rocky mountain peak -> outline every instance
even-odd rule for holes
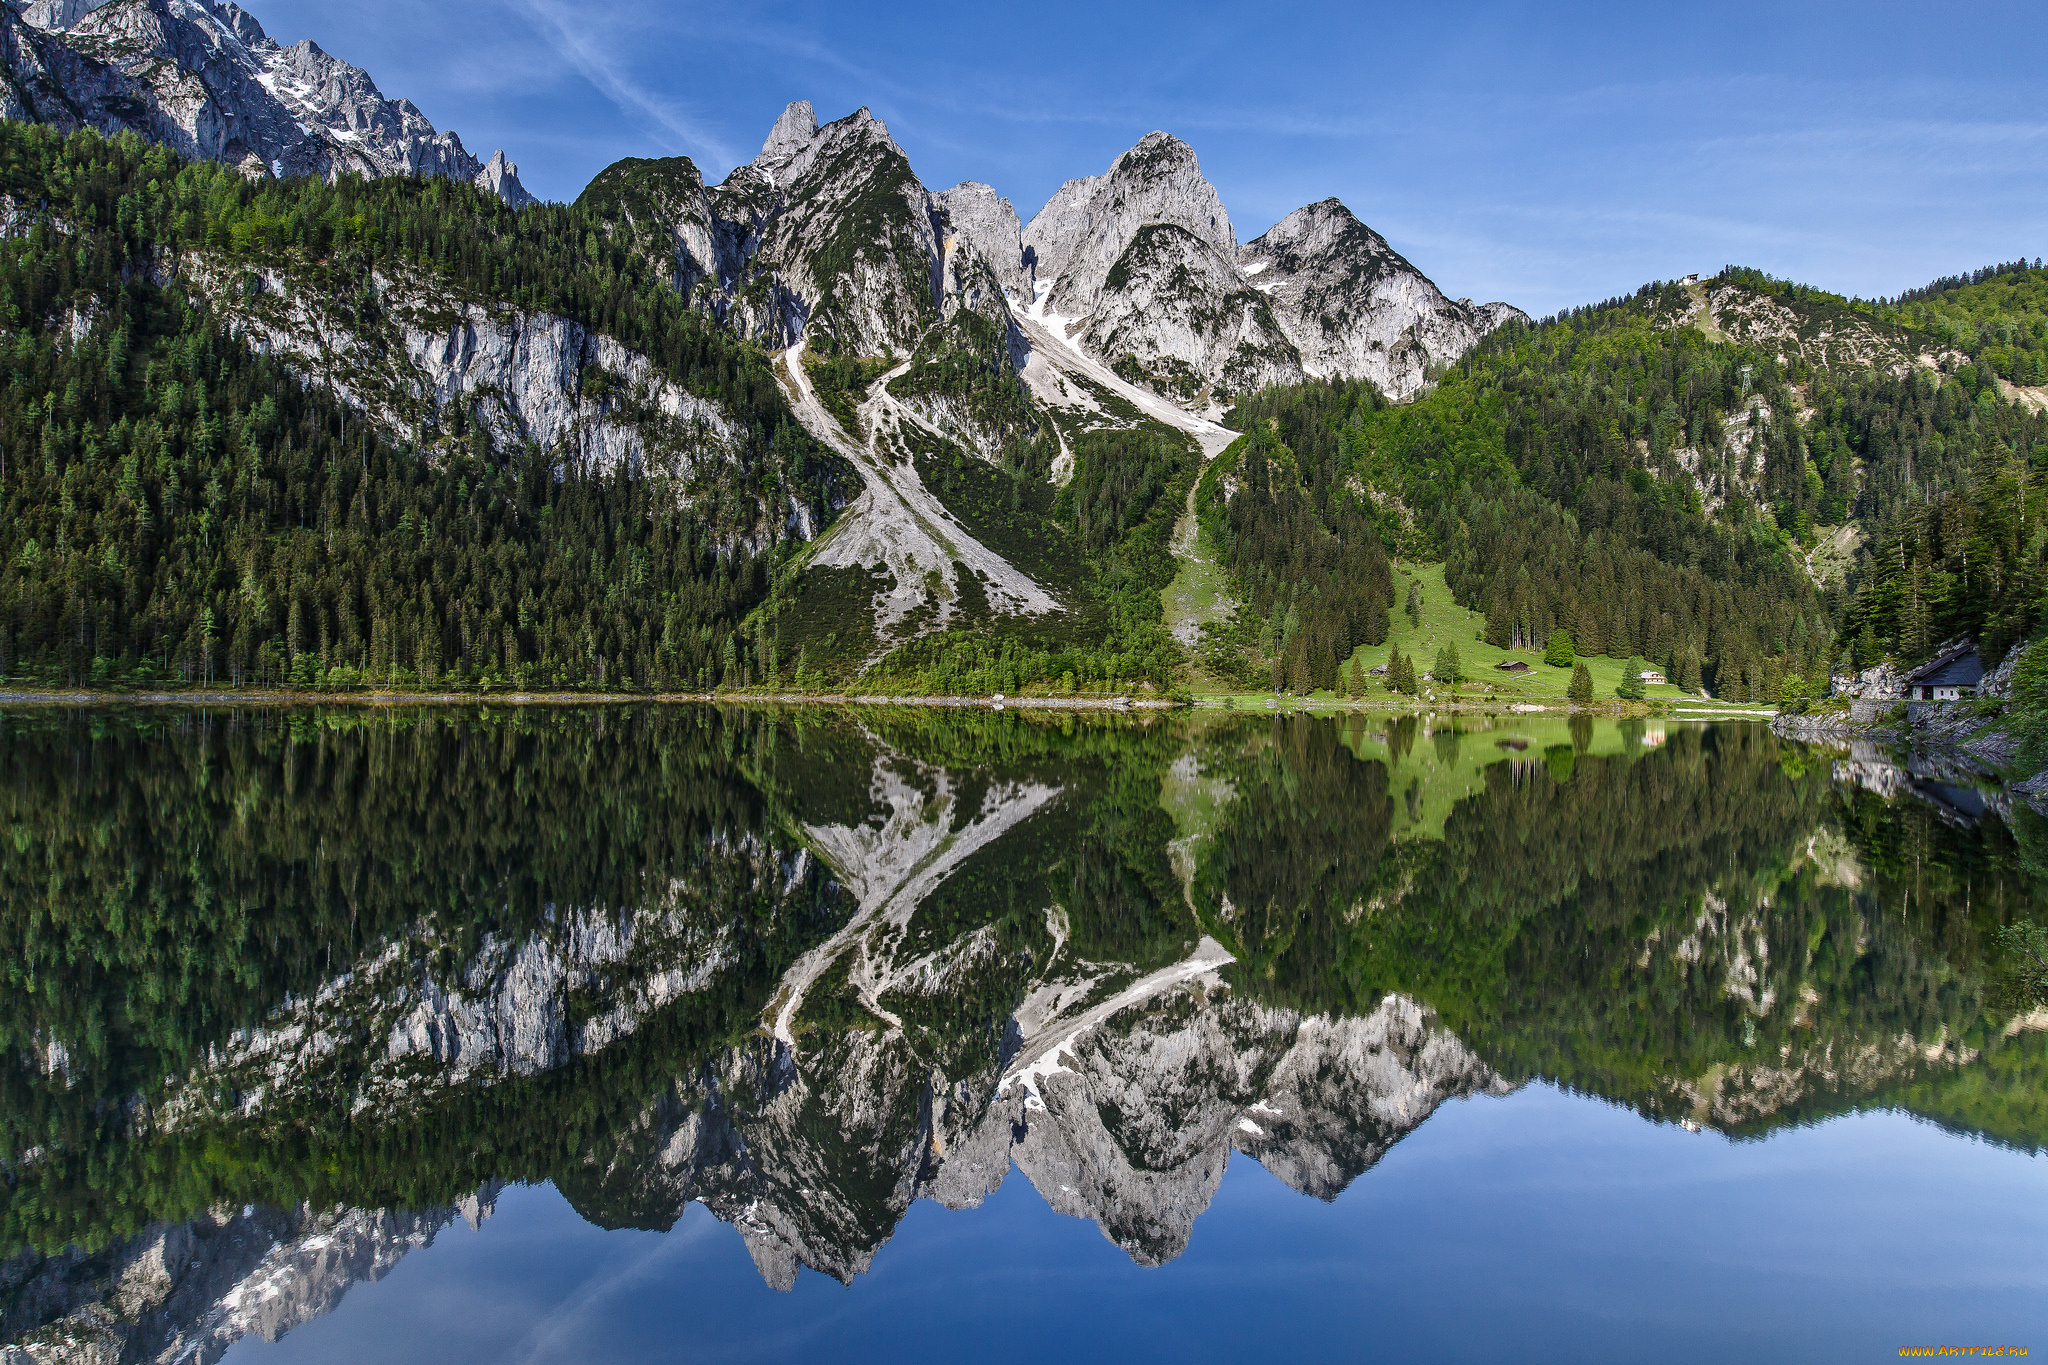
[[[765,169],[785,164],[818,135],[819,125],[813,106],[809,100],[797,100],[788,104],[777,120],[752,164]]]
[[[1021,219],[1010,200],[1000,195],[992,186],[968,180],[933,196],[945,212],[955,242],[967,244],[990,267],[1002,289],[1020,299],[1030,295],[1030,277],[1024,263]]]
[[[37,0],[19,12],[19,22],[35,39],[4,44],[11,95],[5,112],[70,128],[89,126],[109,135],[130,130],[190,157],[223,161],[252,176],[421,174],[468,180],[516,205],[532,201],[509,161],[486,166],[465,150],[456,134],[438,131],[410,101],[385,98],[368,74],[304,40],[286,48],[271,39],[252,15],[232,4],[209,5],[196,0]]]
[[[33,0],[20,8],[20,17],[27,23],[36,28],[48,31],[66,28],[81,19],[104,0]]]
[[[1506,304],[1473,305],[1467,300],[1451,300],[1379,234],[1360,221],[1340,200],[1332,197],[1293,211],[1237,253],[1244,276],[1265,296],[1280,327],[1297,350],[1303,372],[1313,377],[1365,377],[1397,400],[1419,391],[1431,366],[1453,359],[1506,319],[1521,315]]]
[[[477,177],[477,184],[509,202],[516,202],[515,193],[524,194],[523,186],[518,185],[518,166],[508,160],[503,149],[497,149]]]
[[[1227,212],[1190,146],[1169,134],[1155,130],[1115,159],[1104,175],[1067,182],[1025,228],[1023,239],[1038,279],[1055,279],[1050,304],[1063,314],[1080,315],[1094,311],[1108,275],[1144,227],[1158,225],[1177,227],[1230,262],[1235,260],[1237,244]]]
[[[1241,251],[1241,256],[1247,265],[1259,259],[1276,259],[1326,251],[1349,238],[1362,234],[1363,242],[1377,250],[1392,253],[1384,238],[1366,226],[1337,198],[1333,196],[1293,211]]]

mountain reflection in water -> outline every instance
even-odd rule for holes
[[[2048,829],[1993,793],[1925,800],[1868,754],[1837,762],[1748,726],[1538,721],[1455,731],[1419,719],[1167,717],[1045,721],[1015,714],[644,709],[0,714],[0,963],[5,963],[0,1335],[24,1359],[215,1360],[242,1335],[277,1339],[461,1218],[477,1226],[506,1182],[551,1183],[595,1226],[669,1230],[695,1201],[738,1230],[768,1284],[789,1289],[805,1266],[851,1283],[920,1198],[969,1209],[1019,1169],[1052,1210],[1089,1219],[1142,1266],[1179,1257],[1238,1151],[1299,1192],[1332,1200],[1446,1100],[1545,1082],[1668,1121],[1747,1137],[1857,1109],[1894,1108],[2028,1152],[2048,1137],[2048,1013],[2002,995],[1989,958],[1992,932],[2041,905]]]

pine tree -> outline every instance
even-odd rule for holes
[[[1446,642],[1438,652],[1433,672],[1437,681],[1453,687],[1463,681],[1462,663],[1455,642]]]
[[[1625,666],[1623,679],[1617,689],[1617,695],[1624,700],[1641,700],[1645,695],[1645,688],[1641,676],[1646,666],[1641,658],[1632,656]]]
[[[1574,663],[1573,675],[1568,691],[1568,697],[1573,703],[1586,704],[1592,700],[1593,688],[1592,678],[1589,670],[1583,662]]]

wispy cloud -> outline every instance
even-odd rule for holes
[[[508,0],[509,5],[526,16],[556,47],[569,63],[624,114],[658,137],[665,135],[675,149],[687,152],[724,170],[737,161],[729,146],[694,119],[640,83],[602,42],[592,38],[589,13],[571,13],[557,0]]]

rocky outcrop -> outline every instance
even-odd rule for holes
[[[1011,202],[985,183],[966,181],[935,195],[949,228],[949,248],[955,243],[967,245],[987,263],[1000,289],[1020,300],[1031,297],[1031,276],[1025,265],[1022,222]]]
[[[254,176],[427,175],[470,181],[517,207],[532,200],[501,150],[486,164],[469,153],[455,134],[438,131],[410,101],[386,99],[366,73],[305,41],[285,48],[269,38],[252,15],[231,4],[208,5],[197,0],[113,0],[95,7],[79,0],[37,0],[16,20],[11,10],[0,22],[8,31],[0,47],[9,67],[13,116],[112,133],[131,130],[191,157],[222,161]]]
[[[775,188],[775,210],[762,234],[754,262],[799,301],[807,335],[818,346],[827,336],[842,349],[858,354],[909,353],[926,327],[938,320],[943,269],[942,223],[937,204],[913,175],[907,157],[866,108],[820,128],[807,101],[787,108],[752,164]]]
[[[747,510],[745,518],[713,528],[721,541],[757,549],[784,539],[812,540],[836,508],[797,489],[770,490],[745,510],[728,493],[731,472],[749,458],[745,434],[719,404],[683,389],[640,353],[557,314],[497,306],[464,297],[423,273],[400,269],[372,273],[373,308],[326,287],[317,267],[250,266],[201,253],[187,253],[174,275],[216,305],[230,329],[261,351],[277,356],[380,428],[414,442],[432,443],[460,422],[478,421],[501,448],[534,447],[585,471],[631,470],[662,475],[681,504],[716,502],[727,514]]]
[[[601,1187],[585,1194],[584,1212],[665,1228],[696,1200],[739,1229],[767,1284],[789,1290],[803,1266],[847,1282],[865,1271],[913,1201],[925,1196],[953,1208],[973,1207],[1000,1186],[1014,1163],[1055,1210],[1091,1220],[1141,1264],[1158,1265],[1178,1255],[1213,1197],[1233,1151],[1251,1156],[1302,1192],[1332,1199],[1447,1099],[1511,1089],[1412,999],[1392,995],[1362,1019],[1305,1016],[1234,999],[1211,978],[1149,998],[1065,1043],[1056,1069],[1042,1070],[1027,1088],[999,1071],[949,1076],[920,1061],[905,1036],[857,1030],[783,1054],[743,1048],[650,1112],[629,1153],[607,1155]]]
[[[1271,316],[1264,300],[1236,267],[1237,243],[1227,212],[1187,143],[1157,131],[1117,158],[1103,175],[1068,181],[1023,230],[1024,258],[1043,294],[1047,313],[1079,320],[1071,339],[1110,363],[1119,374],[1194,405],[1212,385],[1235,391],[1300,378],[1299,360]]]
[[[948,229],[949,209],[920,184],[902,150],[866,108],[822,126],[807,100],[787,106],[753,161],[710,188],[688,158],[619,162],[597,176],[580,200],[649,238],[671,263],[679,288],[728,325],[774,349],[805,341],[814,348],[867,356],[910,355],[931,329],[964,305],[1008,326],[1002,284],[979,245],[994,238]],[[970,196],[954,196],[962,217],[980,223]]]
[[[1465,354],[1479,339],[1510,318],[1528,320],[1521,311],[1503,303],[1475,306],[1468,300],[1452,301],[1334,197],[1295,211],[1241,250],[1238,262],[1267,299],[1278,326],[1296,350],[1302,370],[1311,377],[1367,378],[1392,398],[1404,398],[1421,389],[1431,371]]]
[[[1368,1015],[1351,1018],[1308,1016],[1215,995],[1196,983],[1109,1027],[1094,1029],[1066,1046],[1059,1069],[1042,1076],[1017,1115],[1014,1159],[1051,1207],[1090,1220],[1141,1264],[1159,1265],[1184,1251],[1196,1217],[1210,1204],[1232,1150],[1249,1155],[1295,1189],[1331,1200],[1448,1098],[1507,1093],[1511,1088],[1415,1001],[1390,994]]]
[[[1025,228],[1021,237],[1036,279],[1053,282],[1047,305],[1064,316],[1086,317],[1100,305],[1104,291],[1122,287],[1109,276],[1147,227],[1177,228],[1197,249],[1202,246],[1227,261],[1236,258],[1237,240],[1225,208],[1202,172],[1194,151],[1177,137],[1154,131],[1116,159],[1103,175],[1067,181]]]
[[[1938,355],[1922,354],[1914,338],[1900,327],[1853,310],[1838,301],[1812,297],[1791,301],[1768,294],[1741,280],[1718,278],[1703,282],[1687,280],[1694,302],[1686,321],[1714,338],[1776,354],[1780,366],[1801,362],[1818,370],[1852,371],[1875,368],[1898,375],[1918,366],[1928,368],[1968,359],[1962,353],[1947,349]]]

